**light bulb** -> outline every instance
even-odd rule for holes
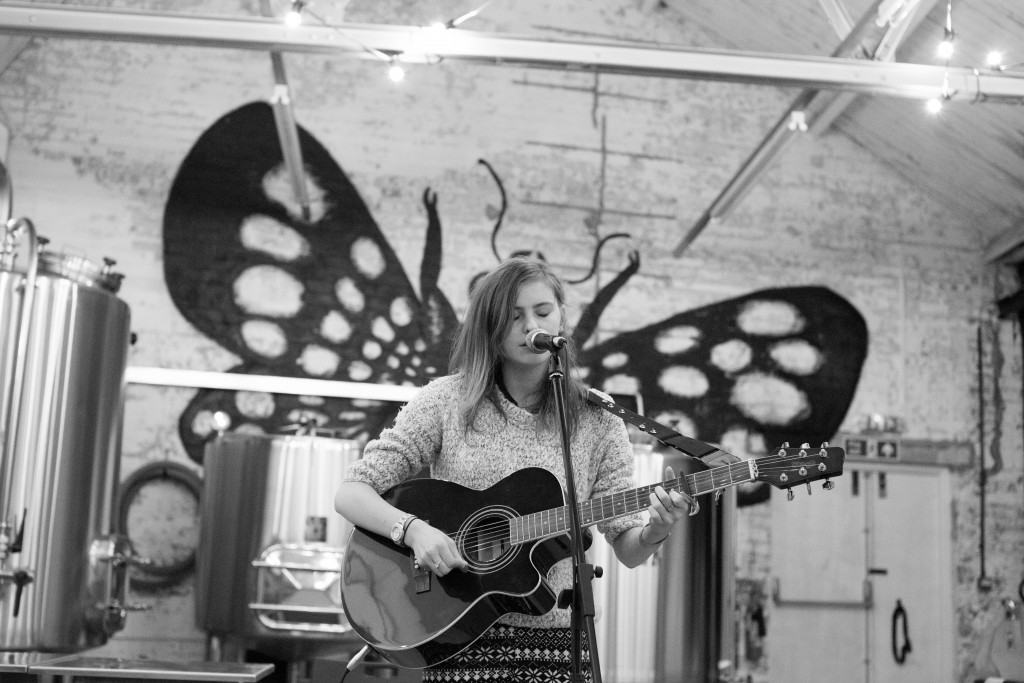
[[[938,114],[941,110],[943,106],[942,100],[938,98],[932,98],[926,101],[925,107],[927,112],[931,114]]]
[[[219,434],[222,434],[230,428],[231,424],[231,419],[229,415],[222,411],[216,411],[212,416],[211,420],[214,428]]]
[[[301,25],[302,21],[301,12],[297,9],[291,9],[285,14],[284,21],[285,25],[289,28],[295,28]]]
[[[405,70],[401,65],[393,64],[388,68],[388,78],[393,82],[398,83],[405,79]]]
[[[1003,56],[1001,52],[993,51],[988,53],[986,57],[986,65],[992,68],[999,68],[1003,61]]]
[[[953,42],[950,40],[944,40],[939,45],[937,51],[939,57],[948,60],[952,56],[954,49]]]

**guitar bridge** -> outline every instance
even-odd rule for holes
[[[417,594],[430,591],[431,587],[431,577],[432,573],[427,569],[421,566],[416,562],[415,557],[410,554],[410,561],[411,565],[415,591]]]

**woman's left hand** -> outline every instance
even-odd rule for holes
[[[651,505],[647,509],[650,519],[647,529],[641,532],[643,541],[649,544],[656,544],[668,537],[674,524],[689,515],[696,504],[688,494],[675,490],[669,491],[658,485],[650,496]],[[666,467],[665,474],[665,480],[675,479],[675,475],[672,467]]]

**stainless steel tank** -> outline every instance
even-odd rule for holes
[[[124,565],[131,559],[128,540],[112,535],[119,459],[125,370],[130,335],[128,306],[116,296],[122,277],[112,271],[113,261],[99,266],[82,258],[47,251],[27,218],[6,223],[0,253],[0,510],[0,650],[72,651],[101,643],[124,625],[127,582]],[[26,240],[28,245],[24,268],[17,268],[18,247]]]
[[[352,526],[333,510],[334,494],[348,467],[361,456],[360,442],[315,436],[271,436],[224,432],[209,442],[205,449],[200,541],[196,557],[196,624],[214,638],[289,661],[306,660],[335,651],[356,639],[343,612],[340,594],[340,574],[345,544]]]
[[[599,534],[594,541],[596,563],[604,568],[604,576],[594,584],[600,616],[596,624],[602,670],[607,680],[617,683],[710,682],[729,679],[734,663],[733,623],[736,498],[735,489],[726,489],[716,503],[714,494],[697,498],[702,510],[674,528],[672,534],[652,558],[638,567],[627,570],[615,560],[612,549]],[[635,476],[639,486],[663,481],[665,466],[671,466],[677,475],[690,475],[704,468],[698,461],[665,447],[635,444]]]

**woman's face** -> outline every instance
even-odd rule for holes
[[[501,356],[507,363],[526,365],[546,364],[550,354],[546,352],[538,354],[529,350],[526,345],[527,333],[538,328],[553,335],[560,334],[562,322],[562,312],[551,287],[542,280],[532,280],[522,285],[516,298],[511,321],[501,343]]]

